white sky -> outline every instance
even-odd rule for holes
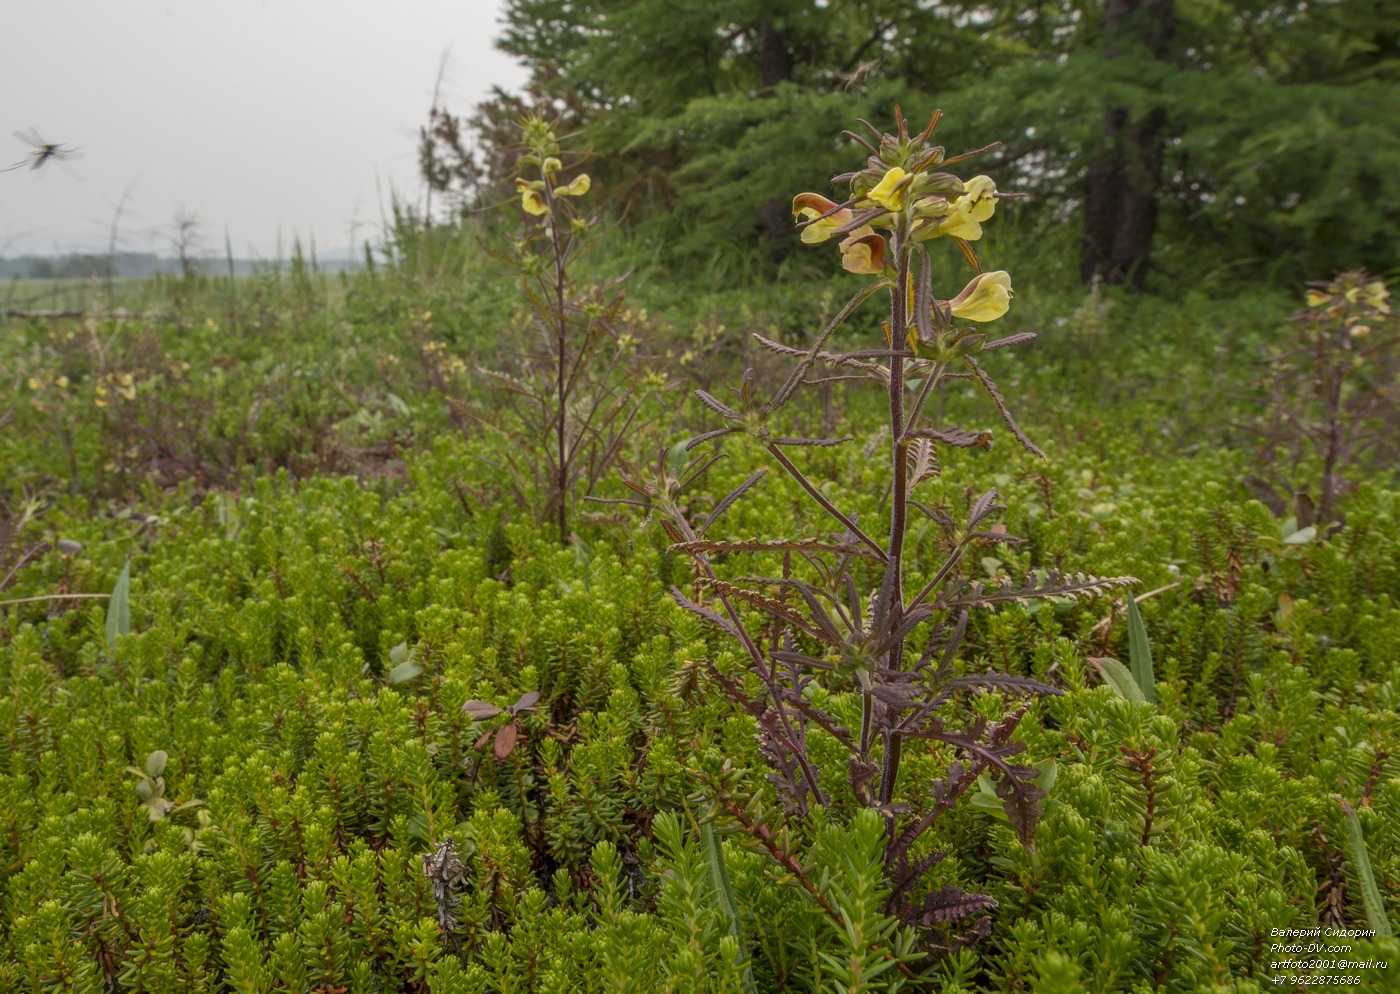
[[[514,90],[526,79],[524,71],[495,47],[501,0],[4,0],[0,5],[0,168],[24,159],[30,148],[10,133],[36,128],[46,141],[80,147],[70,172],[51,163],[35,174],[26,168],[0,173],[0,255],[106,249],[113,213],[130,190],[120,229],[122,249],[169,254],[173,217],[180,206],[199,218],[203,247],[222,256],[226,226],[236,255],[272,257],[280,234],[285,253],[294,235],[314,238],[320,254],[347,246],[352,219],[361,225],[354,243],[375,236],[392,189],[420,204],[423,190],[416,169],[416,129],[426,121],[441,57],[449,54],[442,101],[455,113],[464,114],[496,84]]]

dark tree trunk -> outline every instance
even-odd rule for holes
[[[1112,284],[1139,283],[1144,276],[1155,229],[1158,193],[1163,165],[1163,130],[1167,119],[1163,108],[1154,108],[1138,120],[1130,120],[1127,108],[1117,107],[1107,112],[1103,123],[1105,144],[1100,154],[1089,165],[1086,176],[1085,229],[1081,258],[1081,278],[1087,283],[1097,276]],[[1104,16],[1105,57],[1116,58],[1125,42],[1137,42],[1154,58],[1161,59],[1167,55],[1174,23],[1174,0],[1107,0]]]
[[[758,90],[761,95],[770,95],[779,84],[791,80],[794,69],[794,61],[787,35],[770,20],[765,20],[759,25],[756,49],[759,84]],[[793,228],[789,200],[777,199],[765,203],[757,213],[762,234],[780,258],[791,250]]]
[[[792,55],[786,34],[769,20],[765,20],[760,24],[757,48],[760,92],[770,92],[780,83],[791,79],[794,67]]]

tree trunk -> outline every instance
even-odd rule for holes
[[[1090,163],[1086,174],[1085,227],[1081,258],[1081,277],[1087,284],[1097,276],[1112,284],[1140,283],[1145,273],[1155,230],[1158,192],[1163,164],[1163,136],[1167,116],[1161,107],[1153,108],[1139,120],[1131,120],[1125,107],[1114,107],[1105,116],[1103,124],[1105,143],[1101,153]],[[1116,59],[1125,41],[1140,44],[1153,58],[1161,60],[1167,55],[1174,23],[1174,0],[1107,0],[1104,14],[1105,58]]]
[[[768,18],[759,25],[756,52],[760,95],[771,96],[778,85],[791,79],[794,71],[794,61],[786,34]],[[758,219],[763,237],[770,243],[779,258],[791,251],[793,226],[789,200],[780,198],[766,202],[759,210]]]

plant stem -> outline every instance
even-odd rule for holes
[[[545,195],[549,213],[555,275],[554,288],[556,300],[557,406],[556,416],[557,470],[556,491],[559,539],[561,545],[568,544],[566,495],[569,471],[565,434],[567,345],[567,321],[564,298],[566,277],[563,250],[553,194],[553,186],[547,171],[541,170],[545,186]]]
[[[903,550],[907,519],[908,489],[904,401],[904,360],[896,354],[890,358],[889,405],[893,483],[892,489],[890,534],[878,611],[888,630],[892,631],[900,627],[903,611],[902,568]],[[899,262],[896,283],[891,295],[891,348],[902,347],[909,314],[909,274],[910,254],[904,230],[898,230],[892,240]],[[886,731],[878,798],[883,805],[891,802],[898,773],[902,743],[901,732]],[[899,637],[891,646],[886,667],[892,671],[902,670],[904,639]],[[865,690],[862,698],[870,698],[870,690]],[[869,704],[863,699],[863,709]]]

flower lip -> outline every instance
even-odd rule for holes
[[[880,206],[892,212],[902,209],[907,199],[908,185],[905,181],[907,175],[904,169],[897,165],[888,170],[878,184],[869,191],[868,198]]]
[[[542,193],[544,184],[539,181],[532,182],[518,177],[516,181],[517,191],[521,197],[521,207],[527,213],[538,217],[548,212],[548,207]]]
[[[1013,293],[1010,275],[1005,271],[995,271],[977,274],[959,294],[948,303],[952,316],[966,320],[980,322],[995,320],[1008,312],[1010,299]]]
[[[858,274],[879,274],[885,270],[886,242],[885,238],[866,227],[855,231],[840,243],[843,268],[850,272]]]
[[[815,193],[803,193],[794,198],[792,208],[794,216],[803,217],[801,238],[804,243],[817,244],[829,240],[852,220],[852,210]]]

